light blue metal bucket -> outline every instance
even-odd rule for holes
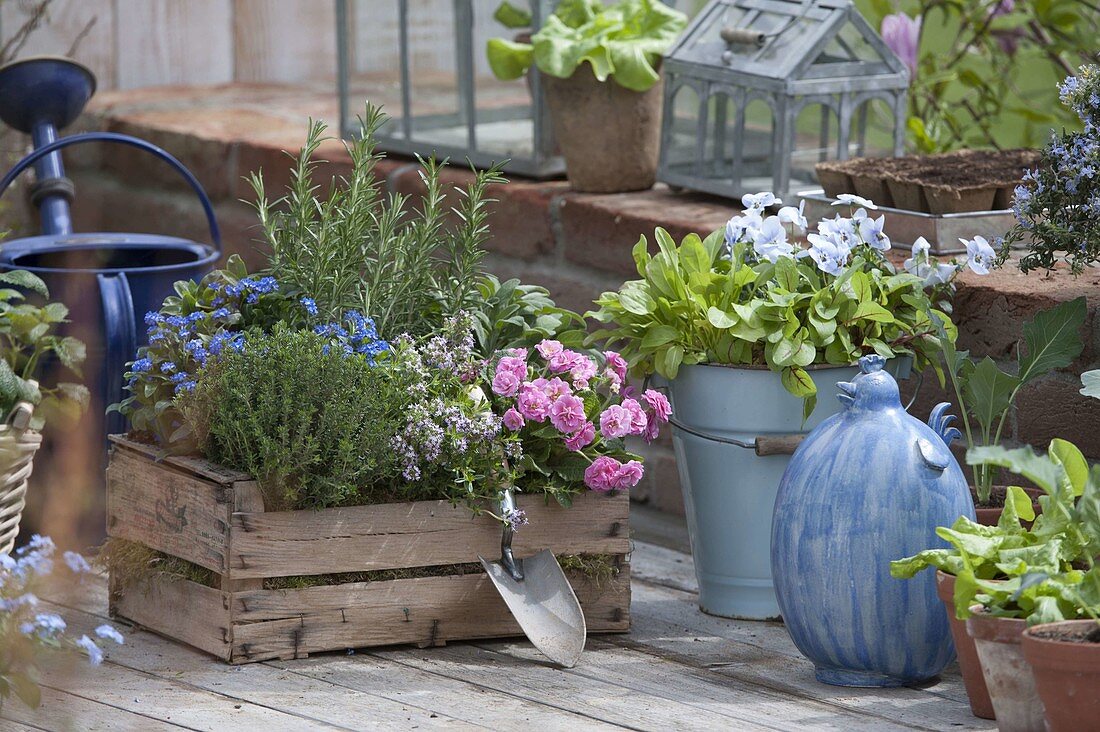
[[[673,441],[684,500],[694,564],[699,586],[699,606],[705,613],[726,617],[758,620],[779,618],[780,613],[772,582],[770,551],[772,513],[780,481],[799,438],[840,409],[842,405],[833,397],[836,382],[851,380],[859,372],[857,367],[811,368],[809,372],[821,395],[817,407],[805,425],[802,421],[802,402],[783,389],[779,374],[763,368],[743,368],[697,365],[682,367],[675,380],[657,384],[667,386],[673,409]],[[739,441],[747,447],[721,442],[714,438]]]

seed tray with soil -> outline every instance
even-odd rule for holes
[[[1004,211],[1010,208],[1014,189],[1025,171],[1038,165],[1040,156],[1038,151],[1028,149],[1002,150],[968,150],[935,155],[892,158],[855,158],[845,161],[826,161],[815,166],[826,196],[834,199],[842,193],[853,193],[872,200],[879,205],[904,211],[941,215],[974,212]]]

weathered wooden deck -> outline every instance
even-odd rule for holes
[[[50,666],[45,673],[42,708],[32,711],[12,700],[0,712],[0,729],[89,730],[259,730],[453,728],[513,729],[524,723],[545,730],[590,728],[744,730],[933,730],[996,729],[992,723],[971,716],[955,666],[934,686],[885,690],[843,689],[815,682],[810,664],[799,655],[781,624],[729,621],[704,615],[696,608],[690,556],[640,541],[633,555],[633,631],[628,635],[592,636],[577,668],[562,671],[549,665],[524,641],[464,643],[421,650],[403,647],[232,667],[148,632],[125,629],[126,645],[114,649],[98,670],[81,663]],[[104,621],[107,605],[105,580],[97,577],[79,596],[49,593],[47,604],[61,605],[73,631],[86,632]]]

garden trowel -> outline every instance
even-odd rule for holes
[[[503,529],[500,561],[489,561],[479,556],[482,565],[524,633],[536,648],[554,662],[566,668],[574,666],[584,648],[586,637],[586,624],[579,602],[556,558],[549,549],[544,549],[530,557],[518,559],[513,556],[512,547],[513,527],[509,524]],[[516,511],[513,490],[507,489],[501,499],[501,515],[507,519]]]

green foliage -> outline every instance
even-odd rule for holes
[[[812,410],[817,391],[805,368],[814,364],[851,365],[862,355],[875,352],[889,359],[899,354],[913,354],[917,371],[930,364],[938,345],[929,311],[950,328],[948,315],[932,308],[920,277],[896,271],[882,256],[868,247],[860,247],[844,271],[836,277],[816,269],[810,258],[779,257],[776,262],[754,261],[742,243],[734,247],[732,256],[726,255],[721,232],[715,232],[704,240],[691,233],[677,247],[667,232],[658,228],[655,237],[660,251],[651,257],[645,236],[634,246],[633,255],[641,279],[628,281],[616,292],[604,292],[596,302],[600,309],[586,315],[613,328],[594,332],[590,340],[605,340],[608,347],[618,347],[637,376],[655,372],[668,379],[675,378],[682,364],[765,365],[780,374],[786,391],[806,401],[807,411]]]
[[[493,275],[485,275],[479,283],[478,304],[471,312],[473,332],[477,340],[478,351],[482,357],[488,358],[498,351],[511,348],[532,346],[546,338],[557,339],[567,347],[580,346],[584,339],[584,319],[576,313],[556,306],[545,288],[533,285],[523,285],[516,278],[502,283]]]
[[[1009,10],[998,0],[857,0],[857,5],[876,29],[886,15],[902,12],[920,22],[919,53],[910,88],[908,129],[911,143],[922,153],[981,147],[1007,148],[1040,146],[1048,138],[1050,129],[1077,128],[1078,122],[1057,104],[1056,83],[1079,64],[1091,60],[1095,50],[1095,39],[1100,27],[1100,10],[1095,3],[1070,0],[1015,1]]]
[[[1100,66],[1083,66],[1077,75],[1067,77],[1059,87],[1063,103],[1075,111],[1084,127],[1084,132],[1066,131],[1052,136],[1036,169],[1026,172],[1020,185],[1016,187],[1013,206],[1016,224],[1005,236],[999,257],[1002,262],[1009,257],[1011,243],[1026,242],[1028,251],[1020,258],[1019,265],[1023,272],[1039,269],[1050,271],[1060,262],[1066,262],[1075,276],[1100,259],[1100,175],[1096,174],[1100,166]]]
[[[507,0],[503,0],[494,12],[493,19],[505,27],[511,29],[518,29],[530,27],[532,23],[532,17],[530,12],[524,9],[518,8]]]
[[[195,391],[182,393],[177,402],[205,455],[217,463],[248,472],[260,482],[269,510],[328,507],[368,501],[358,500],[384,477],[396,474],[396,460],[388,442],[411,399],[412,384],[395,377],[394,371],[370,366],[366,358],[329,348],[329,340],[309,331],[296,331],[278,323],[269,335],[256,331],[249,333],[242,351],[229,353],[201,373]]]
[[[1084,372],[1081,376],[1082,388],[1079,392],[1083,395],[1095,398],[1100,398],[1100,369]]]
[[[25,401],[38,406],[30,427],[40,430],[47,422],[76,420],[88,405],[90,394],[84,385],[71,382],[61,382],[48,386],[41,383],[43,367],[53,358],[65,369],[79,378],[86,355],[85,345],[76,338],[56,334],[58,326],[68,322],[68,309],[61,303],[49,302],[41,306],[29,303],[20,288],[48,300],[49,293],[45,283],[34,274],[21,270],[0,273],[0,341],[2,348],[0,359],[0,420],[5,419],[18,402]]]
[[[1002,369],[988,356],[975,364],[965,351],[958,351],[947,331],[941,331],[939,337],[945,368],[961,408],[968,449],[998,445],[1006,423],[1020,390],[1037,378],[1057,369],[1069,366],[1083,351],[1083,343],[1080,332],[1087,314],[1086,299],[1079,297],[1038,313],[1023,326],[1023,340],[1017,347],[1017,363],[1014,373]],[[994,476],[994,463],[976,463],[973,477],[979,505],[988,505]]]
[[[250,328],[270,329],[275,322],[302,321],[303,310],[269,281],[261,285],[258,279],[250,277],[240,256],[231,255],[225,269],[209,273],[199,282],[184,280],[175,283],[174,294],[165,299],[159,312],[148,313],[144,318],[148,328],[149,345],[140,348],[126,373],[128,396],[110,409],[117,410],[129,419],[133,431],[176,453],[192,451],[195,447],[174,401],[178,394],[193,387],[198,373],[210,355],[217,357],[221,350],[239,345],[239,333]]]
[[[610,7],[597,0],[562,0],[528,44],[498,38],[488,41],[487,54],[491,68],[499,79],[513,79],[521,77],[533,62],[542,73],[561,78],[568,78],[586,61],[601,83],[611,77],[623,87],[636,91],[646,91],[660,79],[656,69],[663,53],[669,49],[687,24],[687,16],[655,0],[621,0]]]
[[[1034,517],[1031,499],[1019,486],[1010,487],[1008,501],[997,526],[981,526],[961,516],[951,528],[937,528],[937,533],[951,548],[927,550],[891,563],[891,574],[905,579],[928,567],[936,567],[956,576],[955,609],[959,618],[966,618],[977,603],[996,616],[1022,618],[1033,624],[1083,617],[1097,618],[1100,611],[1100,572],[1093,562],[1100,553],[1100,469],[1090,469],[1078,448],[1063,440],[1053,440],[1046,455],[1036,455],[1029,447],[1010,450],[996,445],[971,449],[966,458],[972,464],[1004,467],[1034,482],[1046,493],[1039,498],[1041,513]],[[1030,528],[1023,527],[1021,520],[1035,520]]]
[[[321,162],[315,156],[326,138],[324,122],[310,122],[306,143],[294,159],[290,184],[284,196],[272,201],[267,198],[261,171],[249,177],[269,253],[270,273],[288,293],[314,298],[323,318],[337,321],[345,310],[357,310],[374,318],[380,332],[389,338],[406,332],[418,337],[438,329],[447,317],[477,305],[484,242],[488,237],[488,187],[503,182],[499,166],[475,173],[474,181],[461,191],[458,203],[450,210],[440,177],[442,165],[434,160],[422,161],[421,177],[427,192],[414,210],[407,196],[382,194],[384,181],[373,173],[380,158],[374,136],[387,119],[380,109],[368,104],[361,121],[362,136],[345,145],[353,167],[347,179],[334,180],[330,190],[323,192],[317,178]],[[456,226],[446,226],[449,212],[460,220]]]

